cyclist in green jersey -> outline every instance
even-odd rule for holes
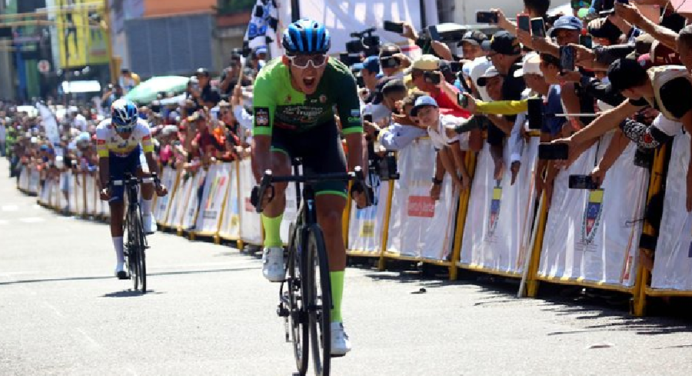
[[[318,174],[340,172],[353,171],[355,167],[363,165],[362,124],[356,82],[348,67],[336,59],[330,59],[327,53],[330,47],[330,37],[325,27],[316,21],[302,19],[292,24],[284,31],[282,42],[286,54],[281,58],[273,60],[259,72],[254,87],[254,119],[252,153],[253,172],[258,181],[265,170],[270,169],[277,175],[291,175],[291,158],[302,157],[304,173]],[[329,260],[333,307],[331,312],[332,324],[331,355],[344,355],[352,348],[343,327],[341,313],[346,255],[342,231],[342,217],[347,201],[347,184],[339,181],[315,185],[318,222],[324,233]],[[281,282],[284,277],[284,251],[280,237],[280,225],[286,203],[285,194],[286,184],[276,184],[262,199],[263,213],[261,217],[265,233],[263,260],[263,275],[272,282]],[[352,196],[360,208],[366,203],[363,187],[357,192],[352,188]],[[342,147],[340,134],[344,136],[348,147],[348,162]],[[335,120],[335,107],[341,123],[341,131]]]

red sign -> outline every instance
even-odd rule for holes
[[[413,217],[421,217],[430,218],[434,217],[435,211],[435,202],[428,196],[410,196],[408,202],[408,206],[407,210],[408,216]]]

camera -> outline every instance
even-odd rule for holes
[[[424,71],[423,74],[424,80],[428,83],[435,85],[439,85],[441,81],[441,79],[438,73],[438,71]]]
[[[356,55],[362,53],[364,53],[366,57],[377,55],[379,53],[380,43],[380,37],[372,34],[376,31],[376,28],[371,28],[358,32],[350,33],[350,37],[354,39],[346,43],[346,49],[349,55]]]

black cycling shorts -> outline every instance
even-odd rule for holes
[[[304,175],[347,172],[347,163],[336,123],[332,121],[320,125],[301,133],[276,127],[273,128],[271,148],[272,152],[281,152],[292,158],[301,158]],[[316,195],[332,194],[347,198],[347,181],[333,181],[331,182],[318,183],[313,186]]]

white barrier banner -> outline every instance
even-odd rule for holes
[[[447,260],[451,252],[458,194],[452,191],[451,179],[445,177],[440,198],[436,203],[430,198],[429,193],[435,162],[435,152],[430,141],[426,138],[414,142],[399,153],[398,165],[401,176],[395,184],[392,203],[387,246],[387,252],[394,255],[435,260]]]
[[[206,234],[215,235],[219,229],[224,202],[229,186],[231,167],[229,163],[220,164],[214,165],[209,169],[205,184],[201,205],[195,228],[197,232]]]
[[[230,165],[229,179],[230,178],[228,190],[222,223],[219,233],[220,236],[231,240],[238,240],[240,237],[240,219],[239,204],[237,170],[238,164],[234,163]]]
[[[201,168],[192,179],[191,189],[183,212],[184,212],[181,227],[185,230],[193,229],[195,224],[196,219],[200,203],[200,196],[205,180],[207,173]]]
[[[240,237],[242,241],[249,244],[258,245],[262,245],[262,235],[260,215],[256,211],[250,200],[251,193],[252,189],[255,184],[255,179],[252,173],[251,162],[248,158],[239,163],[240,183],[240,200],[241,204]]]
[[[377,182],[373,187],[375,195],[375,201],[372,206],[364,209],[357,209],[353,203],[350,215],[348,237],[348,251],[377,256],[381,253],[383,228],[388,197],[393,182],[385,181],[380,181],[376,176]]]
[[[167,166],[162,169],[161,183],[168,189],[169,193],[168,195],[161,197],[157,197],[156,201],[156,205],[154,209],[154,216],[158,224],[159,223],[164,223],[166,214],[168,213],[169,205],[175,186],[177,175],[177,171],[171,167]]]
[[[40,191],[39,200],[40,203],[44,205],[49,205],[50,201],[50,197],[52,186],[52,180],[48,178],[46,178],[44,182],[44,184]]]
[[[74,183],[71,170],[60,173],[60,184],[59,188],[60,192],[58,195],[58,200],[57,202],[59,211],[67,208],[72,214],[74,211],[75,204],[74,199]]]
[[[34,194],[38,194],[39,187],[40,181],[40,174],[37,168],[32,168],[30,171],[28,190],[30,193]]]
[[[85,211],[85,203],[84,186],[83,173],[75,173],[73,176],[74,191],[73,192],[74,201],[74,206],[73,211],[77,214],[83,214]]]
[[[538,274],[543,277],[567,280],[576,280],[628,287],[633,286],[636,278],[636,253],[638,246],[645,201],[648,179],[648,172],[642,168],[634,166],[633,161],[636,147],[632,142],[609,170],[600,189],[591,191],[568,189],[569,174],[589,174],[609,144],[611,136],[607,135],[602,140],[587,151],[566,171],[560,172],[557,177],[545,232]]]
[[[97,202],[99,201],[99,197],[96,186],[96,181],[93,175],[89,174],[86,177],[86,184],[85,186],[87,194],[86,207],[86,213],[89,215],[94,215],[98,214],[97,211]]]
[[[24,166],[21,167],[20,174],[18,183],[18,187],[25,192],[28,191],[29,185],[29,171],[28,167]]]
[[[282,242],[286,245],[288,245],[290,224],[296,220],[297,216],[297,212],[296,201],[297,199],[295,185],[294,183],[289,183],[285,192],[286,196],[286,204],[280,228],[280,235]]]
[[[515,184],[511,185],[511,171],[506,167],[503,178],[499,186],[494,178],[494,165],[487,142],[478,156],[463,235],[460,265],[507,273],[520,274],[523,270],[525,257],[530,253],[531,228],[533,224],[535,199],[534,180],[539,138],[532,138],[530,142],[524,149],[521,161],[521,166]],[[505,166],[510,166],[510,148],[508,142],[504,149]]]
[[[651,288],[684,291],[692,291],[692,214],[688,213],[685,206],[686,198],[686,181],[690,152],[690,139],[689,134],[675,136],[668,169],[662,217],[652,277]]]
[[[176,228],[181,227],[183,217],[193,181],[193,177],[186,172],[181,172],[182,175],[180,179],[179,185],[172,199],[173,200],[170,212],[167,218],[167,226]]]

